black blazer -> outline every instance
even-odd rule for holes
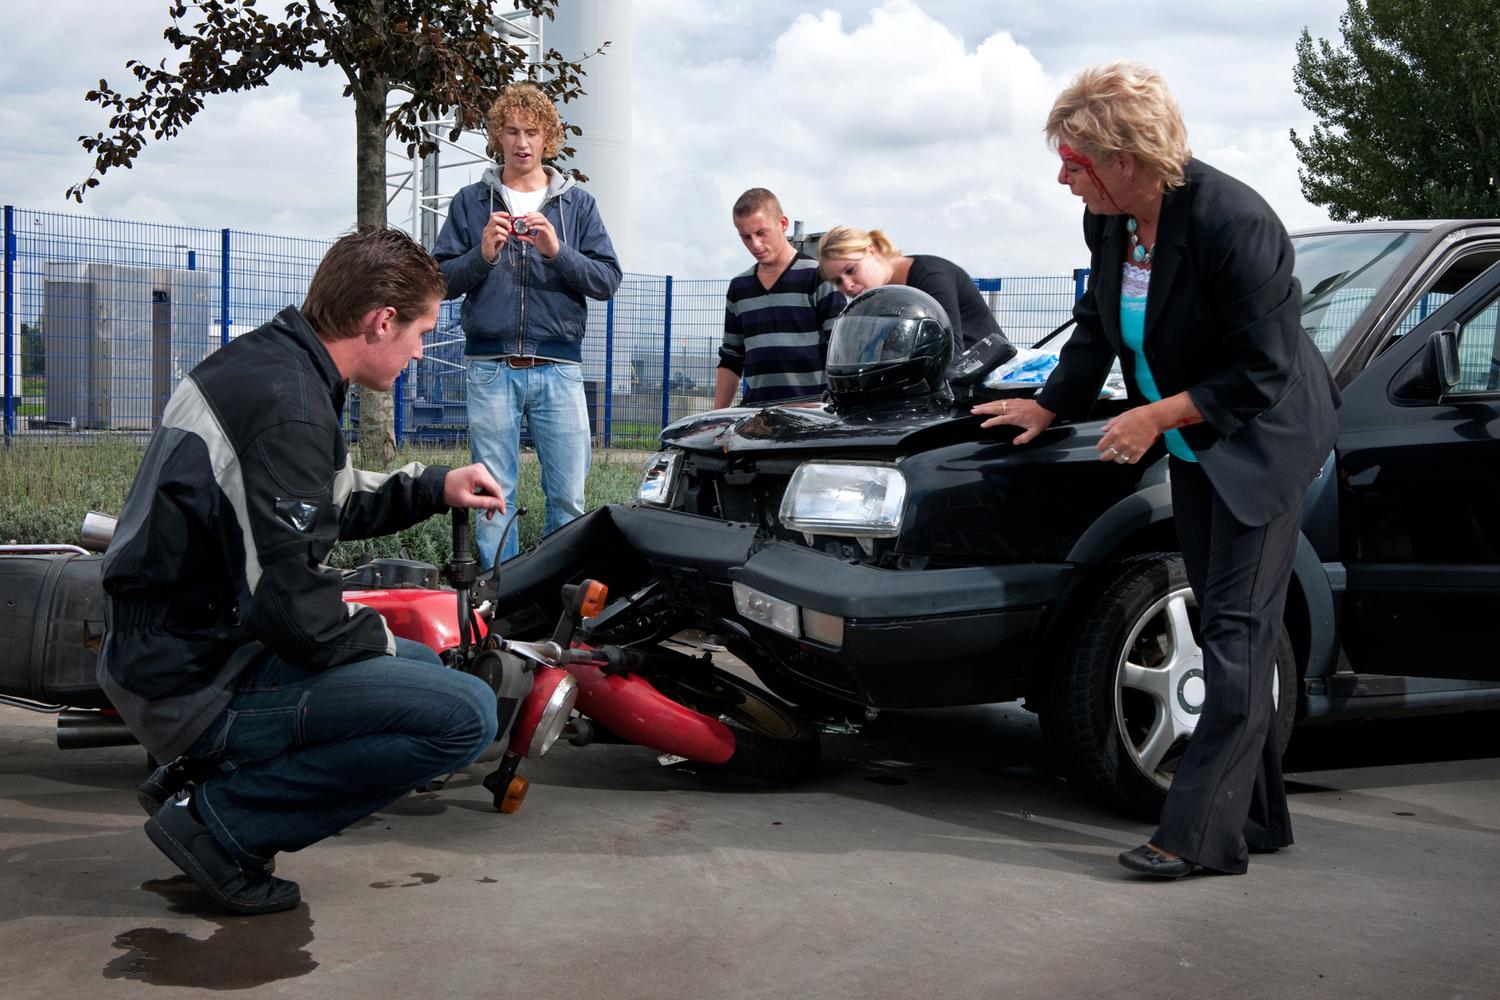
[[[1206,421],[1180,430],[1219,496],[1238,521],[1251,526],[1265,523],[1294,506],[1335,445],[1338,392],[1322,357],[1301,327],[1301,286],[1293,274],[1293,248],[1284,227],[1266,202],[1248,186],[1193,158],[1187,165],[1185,185],[1165,192],[1155,247],[1145,323],[1144,354],[1163,398],[1186,390]],[[1086,418],[1115,358],[1125,356],[1119,321],[1121,269],[1129,243],[1124,216],[1084,214],[1084,237],[1092,253],[1090,283],[1073,311],[1078,324],[1037,401],[1065,419]],[[1135,380],[1133,363],[1121,365],[1132,402],[1147,402]]]

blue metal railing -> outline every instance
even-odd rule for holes
[[[13,377],[11,359],[20,357],[14,346],[13,267],[15,258],[13,229],[14,210],[11,205],[4,206],[3,320],[4,378],[3,407],[3,430],[7,443],[14,434],[15,402],[16,383],[22,381]],[[24,392],[24,382],[19,390]]]
[[[3,433],[8,444],[20,437],[111,435],[144,436],[154,428],[172,388],[208,353],[269,320],[284,305],[299,303],[329,242],[240,231],[130,222],[5,206]],[[629,274],[609,302],[591,302],[583,359],[596,441],[611,447],[651,447],[664,424],[712,407],[728,280]],[[409,367],[396,384],[395,430],[398,442],[465,440],[467,427],[465,370],[458,302],[445,303],[421,361]],[[1016,343],[1028,346],[1066,318],[1083,285],[1086,271],[1065,275],[976,280],[1002,327]],[[345,420],[346,433],[357,435],[355,393]]]

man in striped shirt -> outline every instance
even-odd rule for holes
[[[744,386],[743,405],[756,405],[821,394],[825,387],[824,368],[832,322],[846,304],[844,296],[821,279],[816,261],[791,246],[786,235],[788,221],[775,195],[765,188],[753,188],[742,194],[733,207],[733,221],[742,241],[757,263],[731,281],[727,296],[723,339],[716,384],[715,408],[729,406],[742,379]]]

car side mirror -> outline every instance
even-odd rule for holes
[[[1428,338],[1421,351],[1410,358],[1393,379],[1391,386],[1391,398],[1397,403],[1431,403],[1439,401],[1458,384],[1461,374],[1458,351],[1458,326],[1454,324],[1435,331]]]
[[[1426,350],[1432,357],[1431,364],[1436,373],[1444,394],[1454,389],[1459,383],[1461,376],[1460,361],[1458,351],[1458,330],[1456,325],[1437,330],[1429,339]]]

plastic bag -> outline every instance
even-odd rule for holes
[[[1058,355],[1049,351],[1020,347],[1014,357],[985,376],[982,383],[988,389],[1002,389],[1030,385],[1040,385],[1046,382],[1059,360]],[[1100,397],[1110,399],[1124,399],[1128,394],[1117,362],[1101,388]]]
[[[1053,353],[1032,348],[1019,347],[1015,356],[986,375],[982,381],[986,388],[997,389],[1021,385],[1038,385],[1045,383],[1052,370],[1058,364],[1058,356]]]

